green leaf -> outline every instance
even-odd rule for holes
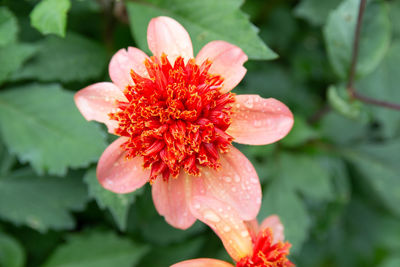
[[[134,202],[137,195],[141,194],[143,192],[140,189],[128,194],[117,194],[107,190],[102,187],[98,181],[96,175],[96,169],[90,169],[85,175],[84,180],[88,187],[89,192],[89,196],[95,199],[99,207],[103,209],[108,209],[111,213],[117,224],[121,230],[126,230],[127,218],[129,209]]]
[[[271,97],[275,98],[289,106],[292,109],[297,110],[298,113],[306,113],[314,112],[318,107],[318,99],[308,91],[297,81],[293,80],[293,75],[286,69],[279,65],[270,63],[264,64],[261,62],[247,62],[248,71],[243,82],[244,86],[239,85],[236,92],[242,94],[258,94],[263,97],[267,98]]]
[[[328,88],[327,93],[327,95],[328,101],[331,107],[337,111],[339,113],[347,118],[355,120],[360,118],[361,114],[362,116],[361,109],[361,104],[358,102],[350,102],[349,97],[342,97],[339,92],[339,90],[340,90],[346,94],[347,93],[343,87],[339,89],[332,85]]]
[[[163,15],[174,18],[184,26],[191,36],[195,52],[198,52],[202,46],[211,41],[216,40],[224,40],[241,47],[250,59],[273,59],[278,56],[263,43],[263,42],[257,35],[258,30],[249,21],[248,16],[241,11],[240,7],[243,1],[239,0],[196,0],[188,2],[185,0],[149,0],[144,3],[138,2],[127,2],[128,13],[132,32],[141,49],[148,51],[146,38],[147,30],[147,26],[151,18]]]
[[[335,72],[343,79],[347,77],[350,67],[354,35],[360,0],[346,0],[336,9],[330,13],[326,26],[324,28],[324,35],[330,62]],[[384,56],[390,41],[390,27],[389,16],[387,7],[383,1],[368,1],[362,23],[359,53],[357,64],[357,75],[362,76],[367,74],[374,70]]]
[[[21,67],[23,63],[33,55],[36,51],[36,46],[29,44],[16,43],[12,44],[0,47],[0,85],[7,80],[10,75]]]
[[[299,191],[307,197],[314,199],[314,200],[325,201],[331,200],[333,196],[332,184],[330,176],[326,169],[317,161],[318,157],[316,156],[310,156],[303,154],[297,154],[283,153],[279,158],[279,166],[278,173],[279,179],[283,179],[289,183],[291,188]]]
[[[333,189],[330,175],[321,163],[317,157],[300,154],[281,153],[273,164],[273,179],[264,192],[262,205],[258,217],[260,221],[272,214],[279,215],[285,228],[285,238],[293,245],[292,249],[292,253],[296,254],[300,252],[302,246],[308,237],[311,224],[311,220],[303,200],[299,197],[298,192],[305,196],[304,197],[314,201],[330,201],[333,197]]]
[[[18,23],[16,18],[12,12],[6,7],[0,7],[0,46],[15,42],[17,38],[18,30]]]
[[[398,62],[400,62],[400,41],[394,41],[392,44],[384,59],[374,72],[359,81],[356,86],[359,92],[376,99],[400,104],[400,92],[399,88],[400,80],[400,72],[398,66]],[[381,125],[383,134],[385,137],[392,138],[396,136],[396,134],[400,132],[400,112],[386,108],[369,105],[368,107],[371,112],[372,116],[376,118]]]
[[[77,34],[72,33],[68,33],[65,39],[54,36],[50,36],[38,43],[39,50],[35,57],[18,72],[12,77],[17,80],[24,79],[37,79],[41,81],[59,81],[63,82],[82,81],[99,78],[103,73],[107,63],[107,57],[105,49],[99,44]]]
[[[189,241],[169,245],[167,246],[154,246],[150,253],[140,263],[142,264],[139,266],[144,266],[159,267],[170,266],[173,264],[186,260],[192,259],[199,255],[199,252],[206,240],[202,237],[198,237],[187,240]]]
[[[78,111],[74,104],[72,92],[65,91],[58,85],[43,85],[34,84],[8,89],[0,93],[0,132],[11,154],[16,154],[21,162],[29,162],[40,175],[46,171],[51,174],[61,175],[65,174],[68,167],[76,168],[86,166],[90,163],[96,161],[106,147],[105,136],[98,126],[85,120]]]
[[[132,267],[137,265],[137,263],[143,255],[147,253],[148,247],[144,245],[134,243],[127,239],[118,236],[111,232],[95,232],[88,234],[84,234],[69,236],[67,243],[57,248],[44,265],[44,267],[53,267],[57,266],[70,267],[108,267],[112,266],[125,267]]]
[[[294,12],[296,16],[307,20],[311,24],[317,26],[322,26],[325,22],[331,10],[332,10],[338,6],[342,0],[332,0],[328,1],[314,0],[302,0],[295,8]]]
[[[65,36],[67,20],[67,13],[69,10],[71,5],[70,0],[41,0],[41,2],[35,6],[33,10],[30,15],[31,21],[32,26],[44,34],[56,34],[62,37]]]
[[[0,143],[0,177],[8,173],[11,169],[12,165],[16,163],[16,159],[15,156],[11,156],[8,152],[4,144]]]
[[[288,147],[295,147],[301,145],[310,140],[314,139],[318,137],[318,135],[317,131],[312,128],[307,122],[304,117],[295,115],[294,118],[294,124],[292,129],[286,137],[280,141],[280,143]]]
[[[400,2],[398,1],[392,1],[388,3],[390,4],[389,8],[391,23],[393,27],[393,34],[397,41],[400,37]]]
[[[343,144],[347,144],[352,143],[356,141],[365,139],[367,134],[368,126],[364,121],[356,121],[345,117],[341,115],[336,112],[331,112],[325,115],[321,121],[321,131],[323,136],[329,139],[335,143]]]
[[[165,245],[180,242],[184,242],[184,239],[195,234],[199,233],[205,229],[204,225],[198,221],[191,227],[185,230],[174,228],[165,221],[162,217],[157,214],[157,216],[145,223],[140,224],[139,226],[144,237],[147,240],[158,245]]]
[[[273,214],[277,214],[280,218],[285,228],[284,232],[285,236],[285,240],[289,241],[292,245],[291,252],[293,254],[300,252],[302,244],[304,243],[307,238],[311,222],[303,202],[294,191],[290,187],[289,182],[277,176],[264,192],[262,204],[260,212],[258,216],[259,220],[260,221]]]
[[[60,230],[61,229],[72,229],[75,225],[74,219],[69,212],[82,210],[85,206],[87,199],[87,193],[80,177],[70,175],[63,178],[49,177],[51,176],[40,177],[36,176],[31,170],[26,169],[7,176],[0,179],[0,217],[17,225],[26,225],[40,232],[44,232],[50,229]]]
[[[373,191],[381,200],[385,206],[398,216],[400,216],[400,180],[399,178],[400,168],[398,164],[400,161],[400,138],[383,144],[372,144],[362,145],[349,149],[344,150],[345,155],[356,167],[360,173],[359,179],[363,179],[371,185]]]
[[[321,155],[317,159],[321,167],[328,172],[333,182],[334,193],[336,200],[342,203],[348,203],[351,198],[351,187],[350,183],[349,174],[344,160],[340,157],[329,155]]]
[[[391,257],[389,257],[383,262],[378,266],[380,267],[396,267],[400,266],[400,257],[395,255]]]
[[[21,246],[17,240],[12,237],[1,232],[0,233],[0,266],[9,267],[20,267],[24,266],[25,262],[25,253],[22,246]]]

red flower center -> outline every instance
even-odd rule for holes
[[[254,244],[253,255],[250,257],[244,257],[237,263],[236,267],[290,267],[295,265],[287,258],[291,244],[287,242],[284,243],[280,241],[273,243],[273,236],[271,228],[266,228],[265,230],[258,234]]]
[[[223,81],[223,77],[208,73],[211,63],[207,61],[200,65],[196,64],[194,59],[190,59],[185,65],[183,57],[178,57],[172,66],[166,55],[162,55],[161,59],[154,57],[145,61],[145,64],[149,77],[143,77],[131,70],[131,76],[135,85],[128,85],[124,92],[127,102],[118,101],[118,111],[109,115],[111,119],[118,121],[119,127],[114,131],[118,135],[130,138],[122,147],[127,151],[127,158],[138,156],[142,156],[144,160],[144,168],[151,168],[150,182],[160,175],[167,180],[171,174],[175,178],[182,168],[191,175],[199,175],[199,166],[207,166],[215,169],[219,168],[219,152],[223,153],[227,152],[233,138],[225,132],[231,122],[231,103],[235,102],[233,93],[224,93],[220,91]]]

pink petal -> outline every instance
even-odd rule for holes
[[[196,220],[192,215],[187,204],[187,200],[191,194],[191,179],[182,171],[180,175],[176,178],[170,177],[168,181],[165,181],[161,178],[156,179],[152,187],[152,191],[153,201],[158,213],[164,216],[166,221],[175,228],[186,229],[190,227]]]
[[[171,267],[233,267],[233,265],[223,261],[215,259],[199,258],[200,259],[185,260],[187,261],[180,262],[170,266]]]
[[[107,148],[100,157],[97,168],[97,177],[100,183],[104,188],[113,192],[122,194],[131,192],[143,186],[148,180],[151,172],[142,168],[143,160],[139,157],[128,159],[125,158],[125,152],[120,146],[129,139],[125,137],[120,137],[107,147]]]
[[[254,220],[246,221],[244,222],[250,234],[253,241],[255,241],[258,233],[259,231],[259,225],[257,219],[252,219]]]
[[[132,85],[133,83],[130,74],[131,70],[133,70],[138,74],[145,77],[148,76],[147,71],[144,65],[144,62],[148,57],[144,52],[136,48],[132,47],[128,47],[128,50],[124,49],[120,49],[112,58],[109,65],[109,74],[111,79],[120,89],[124,89],[128,84]]]
[[[148,27],[147,35],[147,39],[149,48],[155,56],[160,57],[164,53],[167,55],[170,62],[173,63],[178,56],[182,56],[186,60],[193,58],[193,50],[191,40],[189,35],[182,25],[173,19],[168,17],[161,16],[151,20]]]
[[[203,196],[197,196],[192,199],[191,209],[194,216],[212,228],[222,241],[227,251],[234,260],[238,261],[242,258],[251,255],[252,251],[252,244],[250,235],[244,223],[237,213],[235,209],[225,203],[215,199]]]
[[[114,133],[114,129],[118,126],[118,121],[110,120],[108,114],[117,108],[116,105],[116,100],[126,101],[125,97],[119,88],[113,84],[108,82],[101,82],[89,86],[77,92],[74,97],[75,102],[79,110],[86,120],[95,120],[106,124],[110,133]]]
[[[220,75],[224,78],[224,82],[222,92],[227,92],[233,89],[243,78],[247,70],[243,66],[244,62],[246,62],[248,58],[246,54],[238,47],[227,42],[223,41],[212,41],[204,46],[199,53],[196,58],[197,63],[200,64],[208,59],[212,61],[212,65],[209,71],[211,73]]]
[[[234,137],[234,141],[238,143],[254,145],[266,145],[277,141],[286,136],[293,126],[293,115],[287,106],[277,100],[272,98],[264,99],[257,95],[237,95],[232,116],[232,123],[226,132]]]
[[[244,220],[251,220],[255,218],[259,211],[261,203],[261,188],[258,176],[253,166],[247,158],[238,150],[232,146],[229,152],[224,154],[220,154],[220,161],[222,168],[217,171],[210,168],[202,168],[201,173],[206,189],[204,194],[210,196],[227,203],[237,210],[240,217]]]
[[[273,243],[275,243],[279,241],[283,241],[284,239],[284,227],[279,218],[277,215],[271,215],[264,220],[261,225],[260,228],[261,231],[265,229],[265,228],[269,228],[271,229],[273,233],[274,239]]]

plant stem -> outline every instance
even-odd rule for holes
[[[349,96],[353,99],[357,99],[361,101],[366,103],[383,107],[391,109],[400,110],[400,104],[397,104],[389,102],[374,99],[363,95],[357,92],[354,86],[354,82],[355,78],[357,61],[358,57],[359,49],[359,45],[361,32],[362,20],[366,4],[366,0],[361,0],[360,3],[355,32],[355,35],[353,45],[351,65],[349,72],[349,76],[347,85],[347,89]]]

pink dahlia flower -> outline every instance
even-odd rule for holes
[[[213,229],[220,238],[229,254],[236,263],[236,267],[290,267],[295,265],[287,258],[291,244],[284,241],[284,228],[278,216],[274,215],[267,217],[260,226],[256,220],[246,222],[242,221],[237,212],[231,207],[214,199],[201,197],[195,197],[193,201],[194,208],[193,213],[197,218],[205,223]],[[232,264],[216,259],[201,258],[181,262],[173,265],[170,267],[233,267]]]
[[[148,45],[154,56],[149,57],[139,49],[132,47],[120,50],[113,56],[109,65],[109,72],[112,82],[102,82],[91,85],[77,92],[75,96],[76,105],[87,120],[95,120],[106,124],[110,133],[121,136],[102,153],[97,168],[97,178],[104,188],[117,193],[127,193],[135,190],[150,181],[152,185],[152,194],[156,209],[174,227],[185,229],[192,225],[196,220],[191,211],[191,198],[199,195],[213,197],[228,203],[238,210],[242,219],[251,220],[257,215],[261,201],[261,191],[258,177],[253,167],[246,157],[231,145],[232,141],[245,144],[260,145],[272,143],[284,137],[291,129],[293,122],[292,113],[285,105],[274,99],[264,99],[257,95],[244,95],[236,96],[230,92],[242,79],[246,71],[243,64],[248,58],[240,48],[223,41],[213,41],[204,46],[194,59],[191,39],[185,29],[176,21],[167,17],[158,17],[151,20],[148,27]]]

